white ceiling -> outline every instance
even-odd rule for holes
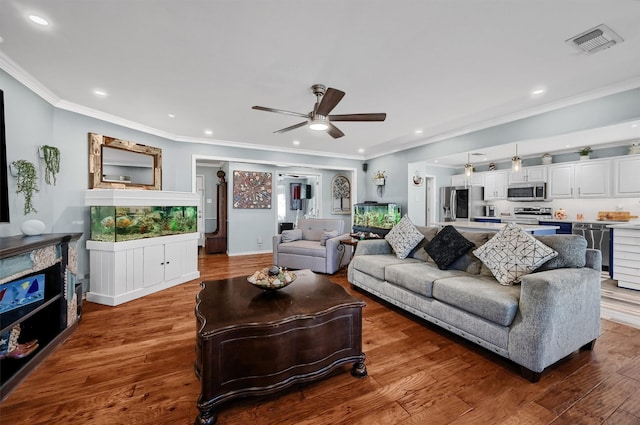
[[[276,149],[363,159],[421,144],[583,100],[640,86],[640,0],[395,0],[326,0],[319,3],[305,0],[121,0],[99,1],[75,0],[0,0],[0,65],[60,107],[123,123],[129,121],[151,132],[182,141],[204,141],[242,146],[266,146]],[[335,140],[328,135],[301,128],[281,135],[272,132],[300,122],[296,117],[252,110],[253,104],[307,113],[316,101],[309,88],[315,82],[346,91],[346,96],[334,110],[335,114],[387,112],[387,120],[382,123],[337,123],[346,136]],[[604,22],[620,35],[625,42],[591,55],[582,54],[564,41]],[[26,18],[30,14],[41,15],[51,23],[46,27],[37,26]],[[441,163],[464,164],[466,153],[459,157],[443,158]],[[557,141],[548,148],[541,141],[535,145],[541,152],[558,150]],[[532,97],[529,92],[541,86],[547,90],[543,96]],[[96,88],[109,93],[105,98],[93,95]],[[640,136],[632,132],[615,136],[627,139]],[[507,159],[504,146],[495,151]]]

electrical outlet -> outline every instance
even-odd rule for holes
[[[259,236],[257,238],[257,243],[258,245],[262,245],[263,241],[262,242],[262,238],[263,237]]]

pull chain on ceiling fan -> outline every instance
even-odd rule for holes
[[[386,113],[367,113],[355,114],[329,115],[344,96],[345,92],[332,88],[327,88],[321,84],[316,84],[311,87],[311,90],[316,97],[316,102],[312,111],[307,114],[259,106],[253,106],[252,109],[284,114],[305,118],[306,120],[300,123],[276,131],[273,133],[283,133],[308,125],[310,129],[320,131],[325,131],[334,138],[340,138],[345,134],[331,123],[337,121],[350,121],[354,122],[373,121],[384,121],[386,118]]]

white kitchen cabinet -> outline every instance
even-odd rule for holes
[[[484,182],[483,173],[473,173],[471,177],[467,178],[465,174],[453,175],[451,179],[451,185],[459,187],[474,186],[483,186]]]
[[[610,161],[606,160],[589,160],[576,163],[552,165],[548,169],[549,182],[547,186],[548,196],[551,199],[574,198],[601,198],[610,196]]]
[[[619,225],[621,226],[613,226],[612,232],[613,242],[613,265],[613,279],[618,280],[618,286],[631,289],[640,290],[640,228],[632,226]]]
[[[574,194],[579,198],[601,198],[610,196],[610,160],[589,160],[580,162],[575,164],[575,187]]]
[[[640,155],[634,155],[625,157],[613,159],[612,163],[613,179],[613,196],[618,197],[635,197],[640,196]]]
[[[508,179],[509,183],[539,182],[547,182],[547,165],[539,166],[523,167],[521,172],[515,173],[511,171],[508,172]]]
[[[485,173],[484,174],[484,200],[486,201],[506,199],[507,195],[507,183],[508,177],[506,171],[490,171]]]
[[[199,277],[197,265],[198,233],[183,234],[122,242],[105,242],[89,240],[85,243],[90,251],[90,287],[86,300],[113,306],[118,305]]]

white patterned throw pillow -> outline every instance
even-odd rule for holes
[[[417,245],[424,237],[422,233],[418,231],[406,214],[385,236],[385,238],[392,247],[398,258],[402,259],[406,258]]]
[[[501,285],[512,285],[520,282],[522,276],[530,273],[552,258],[558,255],[556,251],[545,245],[523,230],[514,223],[509,223],[486,243],[473,252],[491,271]]]

